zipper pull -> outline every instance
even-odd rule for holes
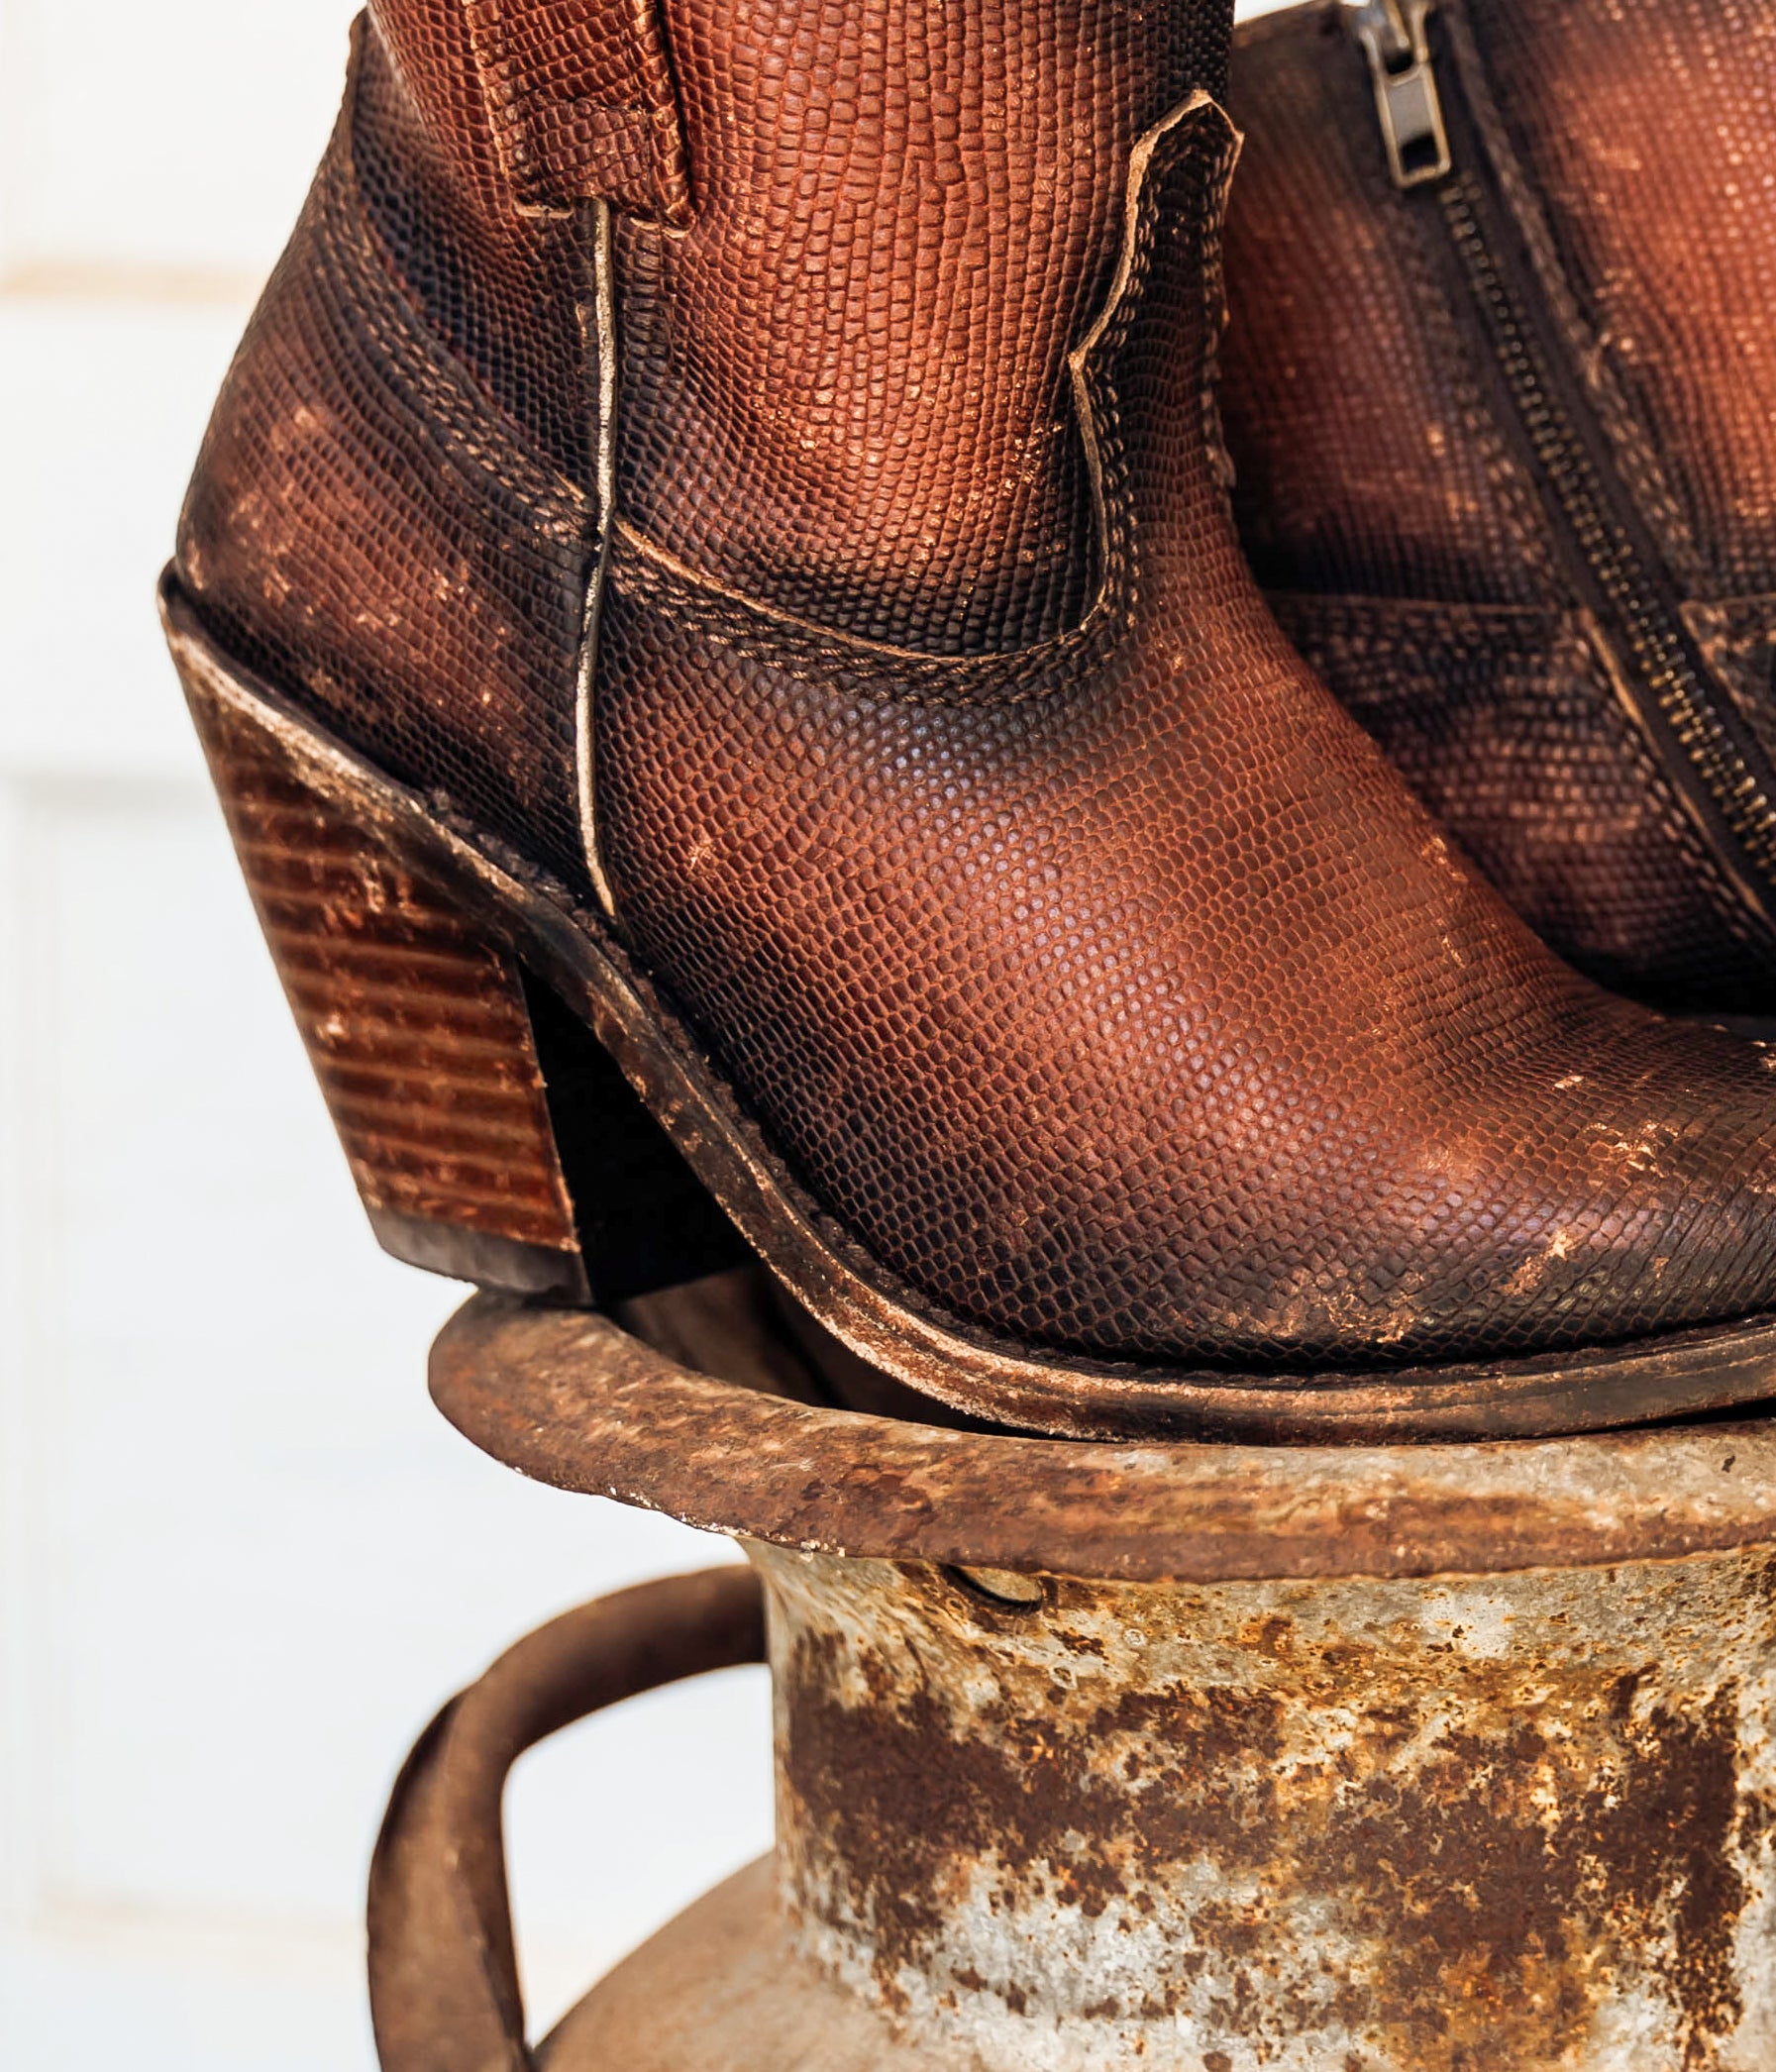
[[[1342,13],[1347,29],[1364,48],[1369,63],[1376,105],[1394,185],[1403,191],[1443,177],[1451,171],[1452,160],[1435,74],[1428,48],[1427,22],[1435,0],[1342,0]]]

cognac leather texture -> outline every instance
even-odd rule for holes
[[[1022,1344],[1127,1358],[1315,1370],[1600,1344],[1761,1310],[1776,1296],[1776,1074],[1765,1051],[1615,1000],[1559,963],[1441,835],[1400,777],[1292,649],[1254,583],[1234,533],[1215,391],[1222,219],[1237,138],[1214,98],[1226,11],[981,1],[734,9],[671,0],[662,14],[686,148],[688,227],[611,193],[568,216],[538,213],[502,161],[455,9],[389,9],[366,31],[336,144],[221,397],[181,528],[180,578],[217,638],[318,721],[521,864],[612,901],[612,927],[688,1021],[783,1157],[843,1233],[940,1309]]]
[[[1684,802],[1682,777],[1624,692],[1617,655],[1548,514],[1558,499],[1503,393],[1484,315],[1452,269],[1436,182],[1403,194],[1390,179],[1364,56],[1329,3],[1246,24],[1237,40],[1230,101],[1247,143],[1228,227],[1224,403],[1242,539],[1289,634],[1503,893],[1560,953],[1614,988],[1677,1009],[1769,1014],[1776,1006],[1768,867],[1737,873]],[[1761,0],[1440,0],[1430,25],[1438,80],[1473,113],[1455,143],[1456,174],[1491,181],[1508,254],[1547,313],[1550,347],[1690,642],[1707,695],[1748,739],[1746,790],[1776,793],[1776,6]]]

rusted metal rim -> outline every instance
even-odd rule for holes
[[[444,1415],[481,1449],[537,1481],[666,1512],[697,1527],[827,1553],[1140,1581],[1217,1581],[1484,1573],[1668,1559],[1776,1540],[1776,1416],[1542,1440],[1402,1446],[1111,1445],[952,1430],[802,1403],[687,1370],[594,1312],[538,1307],[483,1294],[471,1298],[438,1337],[431,1359],[431,1391]]]

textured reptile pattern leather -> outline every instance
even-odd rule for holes
[[[654,0],[370,0],[368,14],[422,122],[461,169],[470,202],[490,221],[572,213],[578,203],[597,199],[660,221],[683,222],[690,211],[689,177],[665,24]]]
[[[1109,600],[1089,642],[960,663],[900,661],[777,624],[679,575],[630,534],[620,540],[606,602],[598,702],[605,853],[627,933],[690,1010],[814,1188],[879,1256],[957,1310],[1038,1342],[1126,1352],[1285,1362],[1432,1355],[1644,1330],[1695,1298],[1702,1235],[1712,1300],[1754,1301],[1768,1272],[1769,1219],[1758,1198],[1702,1177],[1767,1169],[1776,1087],[1758,1055],[1617,1007],[1567,973],[1452,858],[1378,757],[1279,639],[1236,553],[1204,424],[1202,377],[1215,327],[1213,229],[1229,139],[1207,110],[1182,127],[1152,201],[1151,277],[1129,294],[1127,334],[1102,345],[1112,502]]]
[[[1691,631],[1768,755],[1776,760],[1776,593],[1740,597],[1714,603],[1690,603],[1686,614]]]
[[[1383,596],[1273,592],[1271,602],[1290,637],[1416,790],[1441,825],[1454,832],[1510,903],[1557,947],[1578,955],[1596,980],[1629,995],[1655,986],[1665,997],[1707,1001],[1719,1011],[1755,1011],[1770,996],[1737,898],[1614,693],[1577,612]]]
[[[898,314],[965,300],[975,321],[942,339],[983,425],[1031,409],[1068,426],[1077,456],[1031,499],[1092,549],[1052,602],[961,621],[945,584],[970,561],[959,545],[925,587],[900,580],[810,460],[796,560],[743,592],[699,513],[736,469],[761,511],[793,499],[792,447],[710,446],[687,421],[675,514],[623,465],[592,684],[597,822],[620,928],[835,1222],[931,1302],[1025,1342],[1112,1354],[1310,1368],[1551,1347],[1755,1311],[1776,1295],[1776,1079],[1759,1050],[1653,1019],[1595,990],[1554,960],[1445,842],[1369,741],[1292,652],[1253,584],[1232,530],[1212,379],[1221,313],[1219,226],[1234,140],[1218,108],[1199,101],[1154,139],[1125,260],[1080,367],[1084,417],[1055,361],[1125,217],[1129,152],[1182,36],[1141,54],[1128,9],[1044,13],[1025,61],[1044,76],[999,107],[935,105],[905,41],[1012,34],[1027,11],[895,8],[887,85],[954,125],[969,207],[995,223],[1001,149],[977,133],[1009,124],[1004,172],[1020,193],[1073,80],[1072,159],[1091,165],[1090,230],[1040,286],[1027,255],[984,247],[972,275],[926,279],[898,241],[904,197],[873,171],[859,235],[887,211],[895,262],[872,287],[883,369],[903,365]],[[586,542],[590,458],[575,489],[527,441],[511,368],[464,363],[507,319],[423,306],[429,282],[469,296],[511,275],[442,265],[447,233],[413,234],[375,287],[371,260],[405,220],[388,199],[353,240],[350,165],[336,156],[224,395],[187,523],[182,566],[208,619],[322,722],[550,866],[568,836],[575,633],[568,569]],[[817,407],[801,305],[723,300],[741,268],[677,300],[657,232],[619,233],[618,328],[641,305],[683,329],[682,362],[751,368],[747,410],[796,423]],[[755,26],[708,9],[671,14],[697,207],[721,216],[724,157],[698,147],[746,71],[706,50]],[[853,10],[784,7],[762,53],[800,97],[832,90],[793,59]],[[483,224],[492,148],[402,91]],[[795,111],[810,222],[847,156]],[[645,322],[639,368],[621,367],[653,441],[666,439],[656,334]],[[923,515],[943,452],[908,449],[904,496]],[[1006,354],[1001,325],[1049,342]],[[888,469],[858,490],[889,508]]]
[[[1343,32],[1334,4],[1269,17],[1242,28],[1236,43],[1232,115],[1247,137],[1228,214],[1226,263],[1230,324],[1223,356],[1223,407],[1236,468],[1241,537],[1268,586],[1529,605],[1554,602],[1559,588],[1532,485],[1488,414],[1482,371],[1426,246],[1438,227],[1399,203],[1386,171],[1365,63]]]
[[[749,594],[860,636],[945,653],[1027,645],[1078,618],[1092,573],[1089,503],[1066,406],[1062,360],[1102,297],[1121,236],[1118,174],[1136,135],[1204,79],[1196,53],[1175,49],[1169,10],[977,0],[966,10],[865,4],[732,8],[715,31],[707,7],[679,5],[674,17],[686,120],[703,204],[682,238],[624,225],[622,480],[627,514],[669,553]]]
[[[1547,942],[1607,984],[1672,1006],[1766,1012],[1776,998],[1772,953],[1658,769],[1582,625],[1534,490],[1486,375],[1487,343],[1477,314],[1451,283],[1435,203],[1397,194],[1389,179],[1364,59],[1328,5],[1314,5],[1251,24],[1238,38],[1231,98],[1248,143],[1229,220],[1225,410],[1242,537],[1292,632],[1440,819]],[[1776,535],[1776,195],[1765,170],[1776,153],[1776,10],[1764,0],[1444,1],[1442,23],[1469,40],[1519,213],[1566,324],[1571,363],[1614,441],[1619,466],[1692,598],[1692,624],[1737,628],[1716,651],[1724,681],[1754,732],[1776,738],[1776,684],[1761,674]],[[1500,606],[1541,608],[1538,621],[1494,614]]]
[[[416,321],[512,420],[523,440],[505,434],[504,444],[532,447],[567,480],[577,484],[585,475],[589,439],[584,397],[588,370],[584,315],[591,289],[592,257],[581,221],[525,218],[511,211],[489,219],[474,206],[461,163],[426,126],[377,35],[365,35],[345,127],[322,173],[341,195],[341,206],[361,212],[376,252],[376,266],[406,295]]]
[[[1571,320],[1607,424],[1679,571],[1707,599],[1776,590],[1776,7],[1764,0],[1589,0],[1549,8],[1518,0],[1486,0],[1472,12],[1497,113],[1535,197],[1574,304]]]
[[[671,67],[661,23],[650,0],[615,0],[590,10],[583,0],[466,0],[468,26],[498,155],[520,209],[561,213],[579,201],[599,198],[668,223],[684,224],[690,215],[687,169]]]
[[[452,329],[497,352],[502,331],[521,327],[530,299],[513,303],[503,320],[463,313],[470,283],[508,287],[512,275],[432,268],[437,232],[421,244],[414,284],[450,287],[442,338],[424,321],[384,259],[381,238],[399,219],[369,215],[355,173],[354,141],[366,113],[386,103],[353,89],[297,230],[228,375],[193,480],[180,528],[180,570],[191,593],[239,659],[302,700],[396,777],[429,790],[576,886],[585,881],[575,779],[575,701],[591,527],[584,490],[557,470],[444,341]],[[575,336],[549,384],[528,379],[535,353],[507,363],[508,386],[535,401],[534,429],[564,422],[583,373]]]

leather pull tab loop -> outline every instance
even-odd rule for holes
[[[752,1571],[736,1565],[643,1585],[568,1612],[520,1642],[435,1717],[401,1770],[372,1859],[368,1900],[368,1964],[372,2020],[381,2072],[531,2072],[504,1867],[501,1805],[506,1775],[525,1749],[576,1719],[627,1698],[690,1676],[764,1659],[762,1588]]]
[[[692,212],[688,160],[664,23],[655,0],[464,0],[468,30],[500,162],[521,214],[565,215],[588,200],[604,200],[621,212],[678,229],[688,224]]]

